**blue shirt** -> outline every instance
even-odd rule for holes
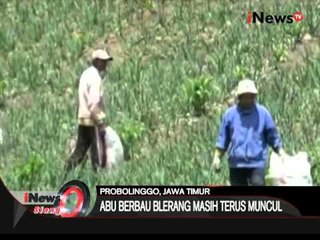
[[[274,151],[278,151],[282,143],[271,115],[267,109],[263,106],[256,103],[249,109],[244,109],[237,105],[229,108],[224,114],[221,127],[220,127],[218,139],[216,143],[216,147],[224,151],[228,151],[229,157],[229,167],[234,168],[239,168],[243,167],[250,168],[264,168],[268,157],[268,145],[272,147]]]

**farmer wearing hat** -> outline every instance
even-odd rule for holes
[[[212,166],[215,171],[219,171],[221,159],[225,152],[228,151],[228,158],[230,178],[230,182],[232,186],[242,185],[247,186],[251,185],[256,186],[265,186],[265,171],[268,154],[268,144],[278,154],[283,157],[287,154],[283,151],[281,140],[270,112],[263,106],[256,102],[256,96],[258,92],[253,81],[246,79],[239,82],[237,92],[238,103],[227,110],[224,114],[220,128],[213,160]]]
[[[108,63],[114,59],[104,50],[99,49],[92,52],[92,66],[88,67],[82,74],[79,81],[78,92],[79,105],[77,114],[78,116],[78,135],[75,149],[67,162],[67,170],[68,170],[80,163],[84,158],[90,146],[91,148],[92,163],[95,170],[99,163],[96,158],[99,154],[98,147],[99,149],[99,142],[97,138],[104,133],[106,115],[103,110],[103,102],[102,98],[103,94],[103,83],[102,81],[104,73],[107,69]]]

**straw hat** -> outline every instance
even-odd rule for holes
[[[104,50],[102,49],[98,49],[94,51],[93,50],[92,57],[91,56],[92,60],[98,59],[110,61],[114,59]]]
[[[258,94],[258,91],[256,87],[254,82],[252,80],[248,79],[244,79],[239,82],[237,92],[237,96],[239,96],[246,93],[257,94]]]

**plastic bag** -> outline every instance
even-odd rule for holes
[[[120,164],[124,161],[124,152],[122,143],[119,136],[114,129],[112,129],[109,125],[106,129],[105,140],[106,146],[107,166],[112,167],[118,166]],[[109,166],[108,164],[109,162]]]
[[[300,152],[293,156],[287,156],[281,159],[274,151],[271,155],[270,160],[269,171],[268,178],[271,178],[273,186],[312,186],[311,165],[308,160],[308,156],[306,152]]]

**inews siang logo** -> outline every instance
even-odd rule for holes
[[[88,187],[81,181],[74,180],[67,183],[61,188],[57,194],[52,193],[34,192],[24,192],[23,197],[23,201],[25,205],[34,205],[33,210],[33,214],[49,214],[63,217],[64,218],[81,217],[85,216],[89,207],[90,203],[90,193]]]
[[[299,22],[303,20],[304,19],[304,15],[300,12],[298,11],[294,13],[291,15],[274,15],[266,14],[263,12],[258,12],[260,13],[253,11],[254,12],[249,11],[248,13],[247,22],[250,26],[251,23],[256,24],[254,23],[259,23],[264,24],[262,23],[271,24],[279,24],[286,23],[290,24],[294,22],[294,21]]]

